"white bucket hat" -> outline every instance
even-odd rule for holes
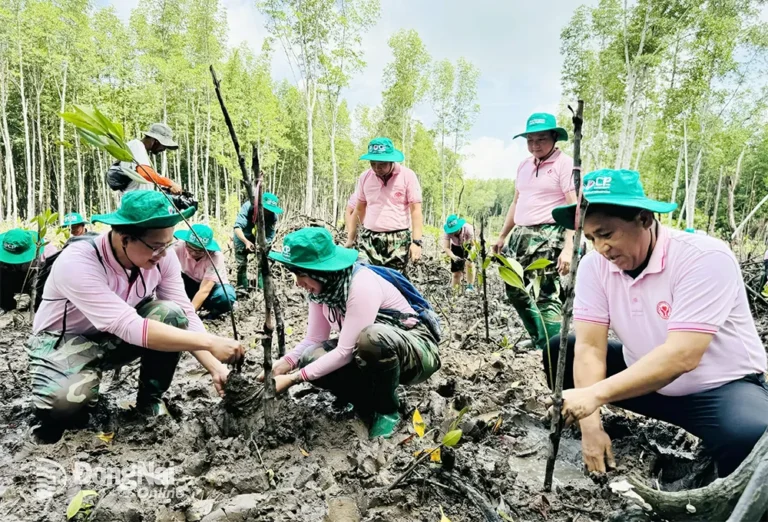
[[[168,149],[173,150],[178,149],[179,145],[172,139],[173,133],[171,129],[168,125],[161,123],[155,123],[150,126],[149,130],[145,132],[145,136],[149,136],[157,140],[162,145]]]

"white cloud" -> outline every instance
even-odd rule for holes
[[[506,179],[513,180],[518,166],[529,154],[523,140],[514,140],[508,144],[498,138],[483,136],[473,140],[463,148],[462,152],[465,158],[462,163],[466,177],[474,179]]]

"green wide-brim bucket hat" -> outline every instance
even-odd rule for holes
[[[262,195],[262,205],[264,209],[269,211],[275,214],[279,214],[283,213],[283,209],[279,207],[279,199],[276,195],[267,192]]]
[[[164,195],[158,191],[142,190],[136,190],[123,194],[120,207],[113,213],[93,215],[91,219],[93,223],[103,223],[109,225],[133,225],[149,229],[153,229],[173,227],[183,220],[182,216],[187,219],[194,215],[196,209],[192,207],[182,210],[181,215]]]
[[[81,214],[76,212],[72,212],[65,215],[63,222],[62,227],[68,227],[83,224],[87,224],[89,223]]]
[[[658,201],[646,197],[637,171],[602,169],[586,174],[583,179],[583,196],[589,204],[605,204],[649,210],[655,213],[668,213],[674,211],[677,207],[676,203]],[[552,212],[552,216],[557,224],[573,231],[575,224],[576,203],[557,207]]]
[[[528,118],[525,131],[517,135],[512,139],[539,132],[552,131],[556,132],[557,137],[556,141],[568,141],[568,132],[563,128],[558,126],[554,115],[547,113],[534,113]]]
[[[215,241],[212,229],[208,226],[203,224],[196,224],[191,226],[195,233],[187,229],[175,231],[174,237],[189,244],[194,247],[212,252],[219,252],[221,249],[217,242]],[[198,236],[200,240],[198,242]]]
[[[452,234],[461,230],[466,223],[466,220],[455,215],[449,215],[443,228],[446,234]]]
[[[37,232],[25,230],[17,228],[0,235],[0,262],[13,265],[25,264],[34,260],[44,248],[42,244],[38,250],[36,247],[38,236]]]
[[[395,149],[391,139],[384,137],[377,137],[370,141],[368,147],[368,152],[360,157],[360,160],[364,160],[382,162],[402,162],[404,159],[404,154],[399,150]]]
[[[315,271],[329,272],[343,270],[353,265],[358,260],[358,250],[341,247],[335,244],[329,231],[321,227],[307,227],[289,234],[284,238],[282,251],[273,251],[269,252],[269,258],[292,267]]]

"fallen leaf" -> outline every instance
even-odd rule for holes
[[[449,432],[444,436],[442,441],[443,445],[448,447],[452,447],[456,445],[460,440],[462,436],[462,430],[458,429]]]
[[[68,506],[66,512],[67,520],[69,520],[76,516],[81,510],[87,510],[93,507],[93,504],[85,501],[85,498],[91,496],[98,496],[98,492],[91,490],[81,490],[73,497]]]
[[[287,326],[285,329],[285,334],[289,336],[293,334],[293,329],[291,326]]]
[[[413,428],[420,438],[424,436],[425,430],[425,424],[419,411],[417,408],[414,412],[412,420]]]
[[[441,517],[440,522],[451,522],[449,518],[445,516],[442,506],[440,506]]]
[[[498,512],[499,516],[507,522],[514,522],[514,519],[509,515],[505,512],[501,510],[496,511]]]
[[[400,445],[404,445],[410,442],[416,436],[415,432],[414,434],[411,434],[402,440],[399,444]]]
[[[425,450],[421,449],[414,452],[413,453],[413,457],[416,458],[420,456]]]
[[[496,422],[492,431],[494,434],[498,432],[502,424],[503,420],[501,416],[499,416]]]
[[[308,457],[310,456],[309,452],[308,452],[304,449],[300,447],[299,448],[299,449],[301,453],[304,457]]]
[[[521,383],[520,381],[516,381],[511,384],[510,383],[510,388],[513,389],[520,387]]]
[[[96,437],[106,443],[109,444],[111,443],[116,433],[112,432],[106,433],[100,432],[102,433],[97,434]]]
[[[441,462],[441,454],[440,449],[438,446],[430,455],[430,461],[433,462],[437,462],[437,463]]]

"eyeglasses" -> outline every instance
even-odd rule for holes
[[[185,246],[190,252],[195,253],[203,253],[205,250],[192,245],[188,243],[187,242]]]
[[[152,256],[155,257],[159,256],[165,252],[169,248],[174,245],[178,241],[173,240],[169,243],[161,247],[154,247],[148,244],[140,238],[136,237],[135,239],[139,241],[145,246],[152,251]]]

